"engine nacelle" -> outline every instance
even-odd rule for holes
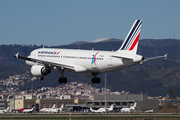
[[[32,75],[40,77],[47,75],[49,73],[51,73],[49,72],[51,71],[44,66],[38,65],[34,65],[31,67],[31,71]]]

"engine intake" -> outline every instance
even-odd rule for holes
[[[31,67],[31,71],[32,75],[37,76],[39,77],[44,76],[51,72],[50,69],[49,69],[44,66],[38,65],[34,65]]]

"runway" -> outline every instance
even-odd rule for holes
[[[95,119],[100,120],[135,120],[179,120],[180,118],[180,114],[172,113],[154,113],[150,114],[140,113],[141,114],[135,113],[126,114],[118,113],[107,113],[101,114],[83,113],[71,113],[71,119],[86,120],[92,120],[90,119],[97,120]],[[51,120],[58,119],[62,120],[67,119],[65,120],[70,119],[70,114],[68,113],[63,113],[57,114],[51,113],[53,114],[48,113],[44,114],[45,113],[34,113],[30,114],[18,113],[10,113],[8,114],[0,114],[0,119],[7,120],[13,119],[30,120],[44,120],[42,119]]]

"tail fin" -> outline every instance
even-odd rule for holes
[[[63,109],[64,105],[63,103],[61,106],[61,109]]]
[[[137,104],[136,101],[132,107],[129,107],[134,110]]]
[[[114,105],[113,103],[110,107],[110,109],[113,109]]]
[[[127,51],[129,51],[133,53],[134,54],[136,54],[137,50],[137,48],[139,40],[140,33],[142,22],[142,20],[135,20],[135,21],[129,32],[124,41],[122,45],[118,51],[117,52],[122,50]]]
[[[34,105],[31,109],[31,111],[34,111],[35,106]]]
[[[133,106],[135,108],[137,104],[136,101]]]
[[[90,107],[90,109],[93,113],[95,111]]]
[[[114,106],[114,104],[113,104],[109,107],[111,108],[108,108],[109,111],[113,110]]]
[[[53,110],[55,107],[55,103],[52,107]]]

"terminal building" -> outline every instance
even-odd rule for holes
[[[22,108],[31,108],[34,104],[35,106],[35,111],[38,111],[43,108],[52,108],[53,104],[54,106],[54,103],[56,108],[60,108],[63,103],[66,106],[66,109],[73,109],[73,106],[82,106],[86,104],[87,99],[74,99],[74,97],[70,95],[65,95],[58,99],[51,98],[47,98],[43,97],[39,98],[40,97],[36,98],[32,97],[32,99],[25,99],[27,98],[19,99],[15,99],[15,106],[14,110],[18,110]],[[67,108],[68,106],[71,108]]]
[[[129,108],[129,107],[134,105],[135,101],[137,103],[136,110],[139,111],[144,111],[148,109],[152,109],[153,108],[154,110],[158,110],[159,109],[158,104],[159,104],[157,99],[149,99],[148,100],[147,95],[139,94],[133,94],[131,95],[106,95],[106,103],[107,107],[110,107],[113,103],[114,105],[114,110],[120,109],[123,108]],[[87,101],[86,103],[86,107],[91,107],[97,109],[95,108],[105,107],[105,96],[103,95],[95,95],[93,101]]]
[[[31,108],[34,104],[35,106],[35,111],[38,111],[43,108],[50,108],[54,105],[52,104],[56,104],[55,108],[60,108],[62,104],[64,104],[66,110],[73,110],[88,109],[91,107],[95,109],[97,109],[101,107],[105,107],[105,96],[103,95],[96,95],[94,96],[94,100],[82,99],[75,99],[74,96],[70,95],[64,95],[57,99],[46,98],[45,96],[26,96],[20,97],[15,99],[15,98],[8,97],[9,99],[4,100],[6,99],[0,100],[4,102],[0,102],[0,106],[4,107],[5,110],[8,107],[10,107],[10,110],[16,110],[16,111],[22,108]],[[134,94],[130,95],[106,95],[106,103],[107,107],[110,107],[113,103],[114,105],[114,110],[117,110],[126,107],[126,108],[132,106],[135,102],[137,103],[136,110],[138,111],[142,111],[153,108],[154,110],[158,110],[158,100],[154,99],[149,99],[148,100],[147,95],[139,94]]]

